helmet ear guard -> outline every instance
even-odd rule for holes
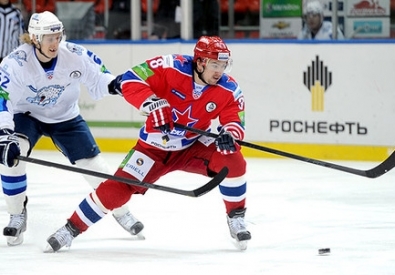
[[[64,34],[64,28],[63,24],[57,17],[57,16],[50,12],[46,11],[41,13],[34,13],[31,17],[29,23],[28,29],[29,35],[31,39],[36,39],[38,43],[41,43],[42,39],[44,35],[60,33]]]

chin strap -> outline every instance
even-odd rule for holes
[[[50,57],[49,57],[43,53],[41,49],[41,45],[39,42],[38,44],[40,47],[36,47],[38,46],[34,45],[35,47],[39,52],[41,54],[45,57],[49,59],[53,59]]]
[[[194,70],[198,76],[200,80],[204,82],[205,84],[210,85],[210,84],[205,81],[202,76],[203,72],[204,73],[204,69],[203,70],[202,72],[199,72],[197,69],[197,63],[194,63]],[[203,69],[204,67],[203,65]]]

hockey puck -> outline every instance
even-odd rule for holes
[[[323,255],[331,253],[330,252],[330,248],[322,248],[318,250],[319,254],[319,255]]]

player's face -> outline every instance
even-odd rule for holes
[[[58,33],[54,34],[44,35],[41,42],[41,50],[46,56],[50,58],[54,58],[57,56],[58,52],[58,48],[63,36],[63,34],[61,33]]]
[[[215,85],[219,80],[223,74],[226,69],[227,69],[228,63],[224,61],[220,61],[211,59],[206,59],[199,65],[204,66],[204,70],[202,76],[202,77],[207,83],[211,85]]]
[[[319,14],[314,14],[310,13],[305,16],[306,23],[308,27],[311,31],[316,32],[320,29],[321,25],[321,15]]]

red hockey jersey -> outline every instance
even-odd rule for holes
[[[122,82],[122,92],[126,100],[139,110],[144,101],[151,96],[166,99],[171,107],[174,122],[207,131],[211,130],[212,120],[218,120],[220,125],[226,128],[237,139],[242,140],[244,136],[244,97],[242,91],[236,81],[229,75],[224,73],[216,85],[207,85],[202,89],[198,89],[193,78],[194,73],[193,56],[173,54],[175,55],[158,56],[132,68],[123,75]],[[163,134],[159,131],[153,129],[150,120],[146,120],[145,125],[141,128],[139,137],[145,144],[159,148],[163,150],[175,151],[184,149],[188,147],[199,138],[199,136],[181,129],[174,128],[170,134],[169,139],[165,144],[162,140]]]

